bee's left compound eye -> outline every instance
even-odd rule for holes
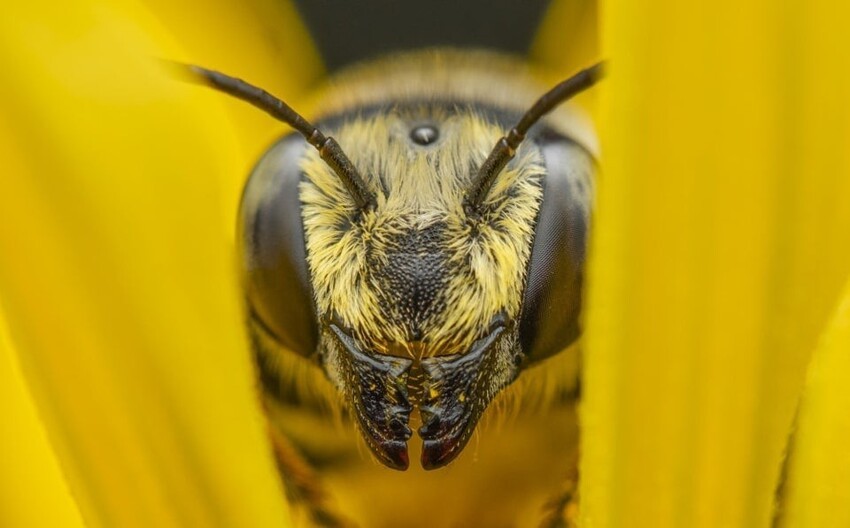
[[[298,189],[302,173],[299,165],[308,146],[300,136],[292,135],[283,139],[268,151],[253,171],[242,198],[239,235],[242,245],[241,250],[244,285],[252,326],[284,347],[303,356],[310,356],[315,353],[318,339],[318,330],[307,265]]]
[[[581,308],[583,274],[592,188],[593,160],[586,150],[567,138],[553,135],[537,140],[545,161],[547,173],[544,179],[544,199],[541,205],[530,262],[520,322],[520,340],[528,362],[533,363],[558,353],[574,342],[579,334],[579,316]]]

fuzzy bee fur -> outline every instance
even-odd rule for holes
[[[416,513],[439,499],[440,471],[396,473],[382,468],[408,469],[408,445],[419,444],[421,466],[426,470],[444,467],[473,496],[476,478],[522,479],[520,457],[548,467],[549,475],[514,491],[513,514],[536,500],[542,504],[574,468],[574,402],[583,268],[595,170],[593,133],[582,113],[568,104],[535,117],[527,134],[512,129],[545,90],[519,61],[492,53],[440,51],[397,56],[352,68],[335,77],[316,104],[320,112],[296,134],[285,136],[267,151],[249,178],[243,197],[239,228],[248,319],[279,460],[291,496],[309,497],[313,523],[328,525],[349,523],[331,512],[333,499],[347,502],[347,513],[362,511],[340,481],[374,482],[377,493],[392,493],[392,484],[423,483],[419,501],[398,500],[408,511],[354,516],[366,526],[415,525]],[[516,418],[468,448],[483,416],[512,396],[520,402]],[[448,507],[445,524],[463,523],[469,509]],[[364,445],[382,466],[371,463],[356,445]],[[206,79],[207,83],[234,94],[234,88]],[[503,135],[511,145],[493,148]],[[477,462],[462,453],[475,450]]]

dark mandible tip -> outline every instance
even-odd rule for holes
[[[338,143],[333,138],[324,136],[319,130],[282,100],[263,90],[240,79],[198,66],[169,61],[164,61],[169,69],[186,80],[211,87],[242,100],[266,112],[274,118],[291,126],[303,136],[312,146],[318,150],[321,157],[340,179],[355,202],[358,208],[362,210],[374,205],[375,197],[369,190],[367,185]]]
[[[465,205],[472,210],[477,210],[483,202],[496,179],[506,165],[514,156],[516,151],[529,129],[546,114],[572,97],[596,84],[604,76],[605,62],[600,62],[575,74],[557,85],[540,97],[522,117],[515,127],[510,130],[507,135],[499,139],[487,158],[482,164],[474,178],[466,194]]]

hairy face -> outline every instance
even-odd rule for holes
[[[289,402],[282,384],[298,367],[319,364],[348,407],[370,449],[386,466],[407,468],[411,418],[421,418],[422,464],[427,470],[447,464],[461,452],[490,401],[524,369],[569,348],[578,339],[586,239],[593,184],[595,139],[580,111],[554,107],[598,80],[601,66],[589,67],[537,98],[542,91],[527,68],[513,60],[491,54],[443,51],[385,59],[338,74],[322,100],[323,116],[315,129],[281,101],[239,80],[194,67],[206,83],[248,101],[292,125],[300,133],[285,136],[267,151],[250,176],[242,197],[238,231],[248,322],[265,396]]]
[[[517,325],[538,212],[543,193],[540,180],[544,172],[542,157],[533,143],[522,145],[513,161],[501,173],[480,211],[467,211],[464,206],[464,194],[473,175],[505,128],[472,109],[433,105],[399,109],[340,122],[331,133],[342,144],[377,197],[376,207],[360,212],[340,181],[314,151],[307,152],[300,166],[304,177],[299,189],[308,263],[320,325],[319,349],[326,373],[350,403],[367,443],[381,460],[393,467],[407,467],[408,418],[418,404],[424,425],[419,432],[425,441],[422,463],[426,468],[444,465],[460,452],[484,409],[497,392],[512,381],[522,359],[517,340]]]

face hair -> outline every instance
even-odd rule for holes
[[[507,164],[516,155],[516,150],[525,137],[529,128],[545,115],[555,108],[575,95],[594,85],[604,75],[604,63],[597,64],[581,71],[557,85],[538,99],[534,104],[522,117],[516,126],[510,130],[508,134],[499,139],[488,157],[481,166],[470,187],[466,194],[465,205],[468,210],[475,211],[479,209],[491,188],[495,180]]]
[[[249,103],[266,112],[274,118],[291,126],[303,136],[311,145],[317,149],[323,161],[332,169],[342,182],[360,210],[374,206],[375,198],[358,172],[338,143],[331,137],[326,137],[315,127],[302,116],[281,100],[265,91],[240,79],[228,76],[219,72],[192,65],[177,63],[169,63],[176,67],[192,81],[214,88]]]

